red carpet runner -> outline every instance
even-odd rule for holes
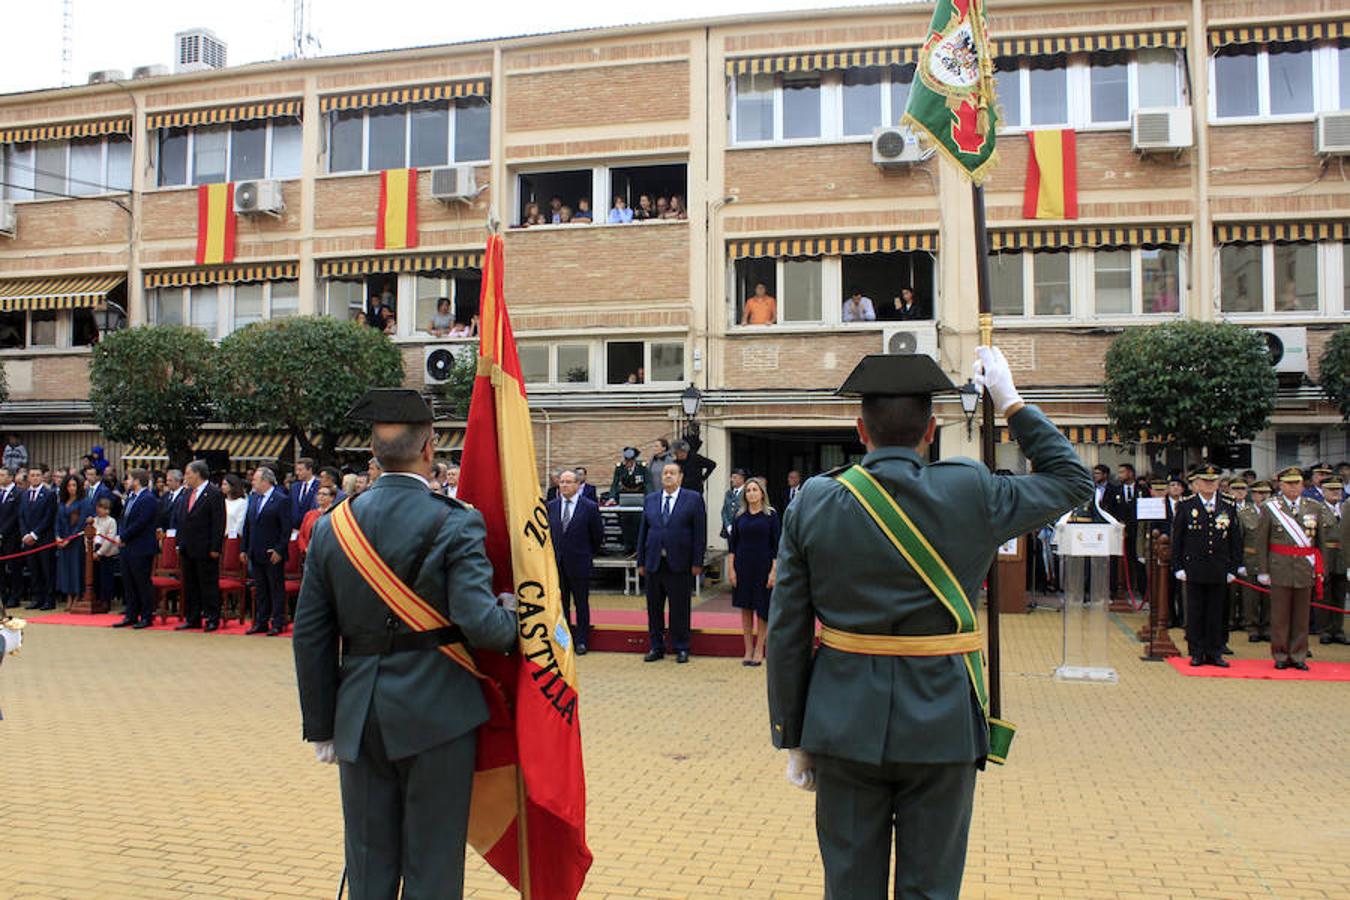
[[[76,614],[59,612],[35,615],[25,612],[20,614],[31,624],[46,624],[97,627],[108,627],[122,619],[121,613],[93,614]],[[240,623],[232,619],[228,625],[223,625],[215,634],[225,634],[242,635],[251,623]],[[154,625],[147,630],[172,631],[180,620],[175,617],[170,617],[167,623],[161,623],[157,618]],[[284,635],[291,636],[289,627]]]
[[[1312,660],[1308,663],[1309,671],[1305,672],[1294,669],[1275,670],[1273,660],[1229,659],[1230,668],[1225,669],[1212,666],[1190,667],[1188,657],[1180,656],[1166,660],[1170,665],[1181,674],[1188,676],[1218,678],[1259,679],[1290,681],[1330,681],[1337,682],[1350,681],[1350,663],[1335,663]]]

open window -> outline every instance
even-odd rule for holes
[[[850,297],[855,288],[872,301],[878,320],[906,320],[931,319],[935,317],[934,265],[932,256],[926,251],[911,251],[842,256],[842,273],[841,296]],[[905,297],[907,290],[913,301]]]
[[[593,172],[590,168],[555,172],[521,173],[519,177],[517,224],[523,226],[543,224],[564,224],[564,215],[576,220],[582,199],[594,211]]]
[[[611,195],[608,199],[612,206],[614,197],[621,196],[634,212],[634,218],[687,218],[686,196],[687,184],[687,167],[684,163],[610,168]]]

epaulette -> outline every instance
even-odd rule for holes
[[[854,465],[851,463],[847,463],[833,469],[820,473],[819,477],[835,478],[851,468]]]
[[[443,501],[455,508],[468,509],[473,509],[474,507],[466,501],[437,492],[430,492],[432,496],[439,500]]]

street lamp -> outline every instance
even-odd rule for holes
[[[965,418],[968,439],[973,438],[973,421],[980,397],[980,391],[970,378],[958,390],[961,405]]]
[[[101,338],[119,329],[125,325],[127,317],[125,309],[118,304],[110,300],[105,300],[104,305],[94,311],[94,319]]]
[[[689,387],[683,391],[680,398],[684,414],[687,418],[691,420],[695,419],[701,407],[702,399],[702,394],[691,382]]]

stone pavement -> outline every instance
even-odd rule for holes
[[[142,632],[34,624],[21,655],[0,667],[0,741],[7,778],[0,800],[0,897],[332,897],[343,865],[336,769],[317,765],[301,740],[288,639]],[[1342,897],[1350,880],[1350,766],[1347,755],[1350,684],[1184,679],[1163,664],[1142,662],[1124,627],[1112,629],[1110,653],[1122,677],[1119,686],[1061,685],[1049,679],[1059,651],[1059,616],[1045,610],[1005,620],[1005,709],[1020,728],[1010,765],[981,776],[964,891],[968,897]],[[785,758],[768,745],[763,672],[727,658],[646,665],[633,655],[592,654],[581,660],[591,848],[596,856],[585,898],[820,898],[822,894],[810,798],[782,780]],[[475,857],[471,860],[466,895],[477,898],[514,897]],[[1315,648],[1317,658],[1350,659],[1347,647]],[[1266,650],[1235,634],[1234,647],[1244,656]]]

